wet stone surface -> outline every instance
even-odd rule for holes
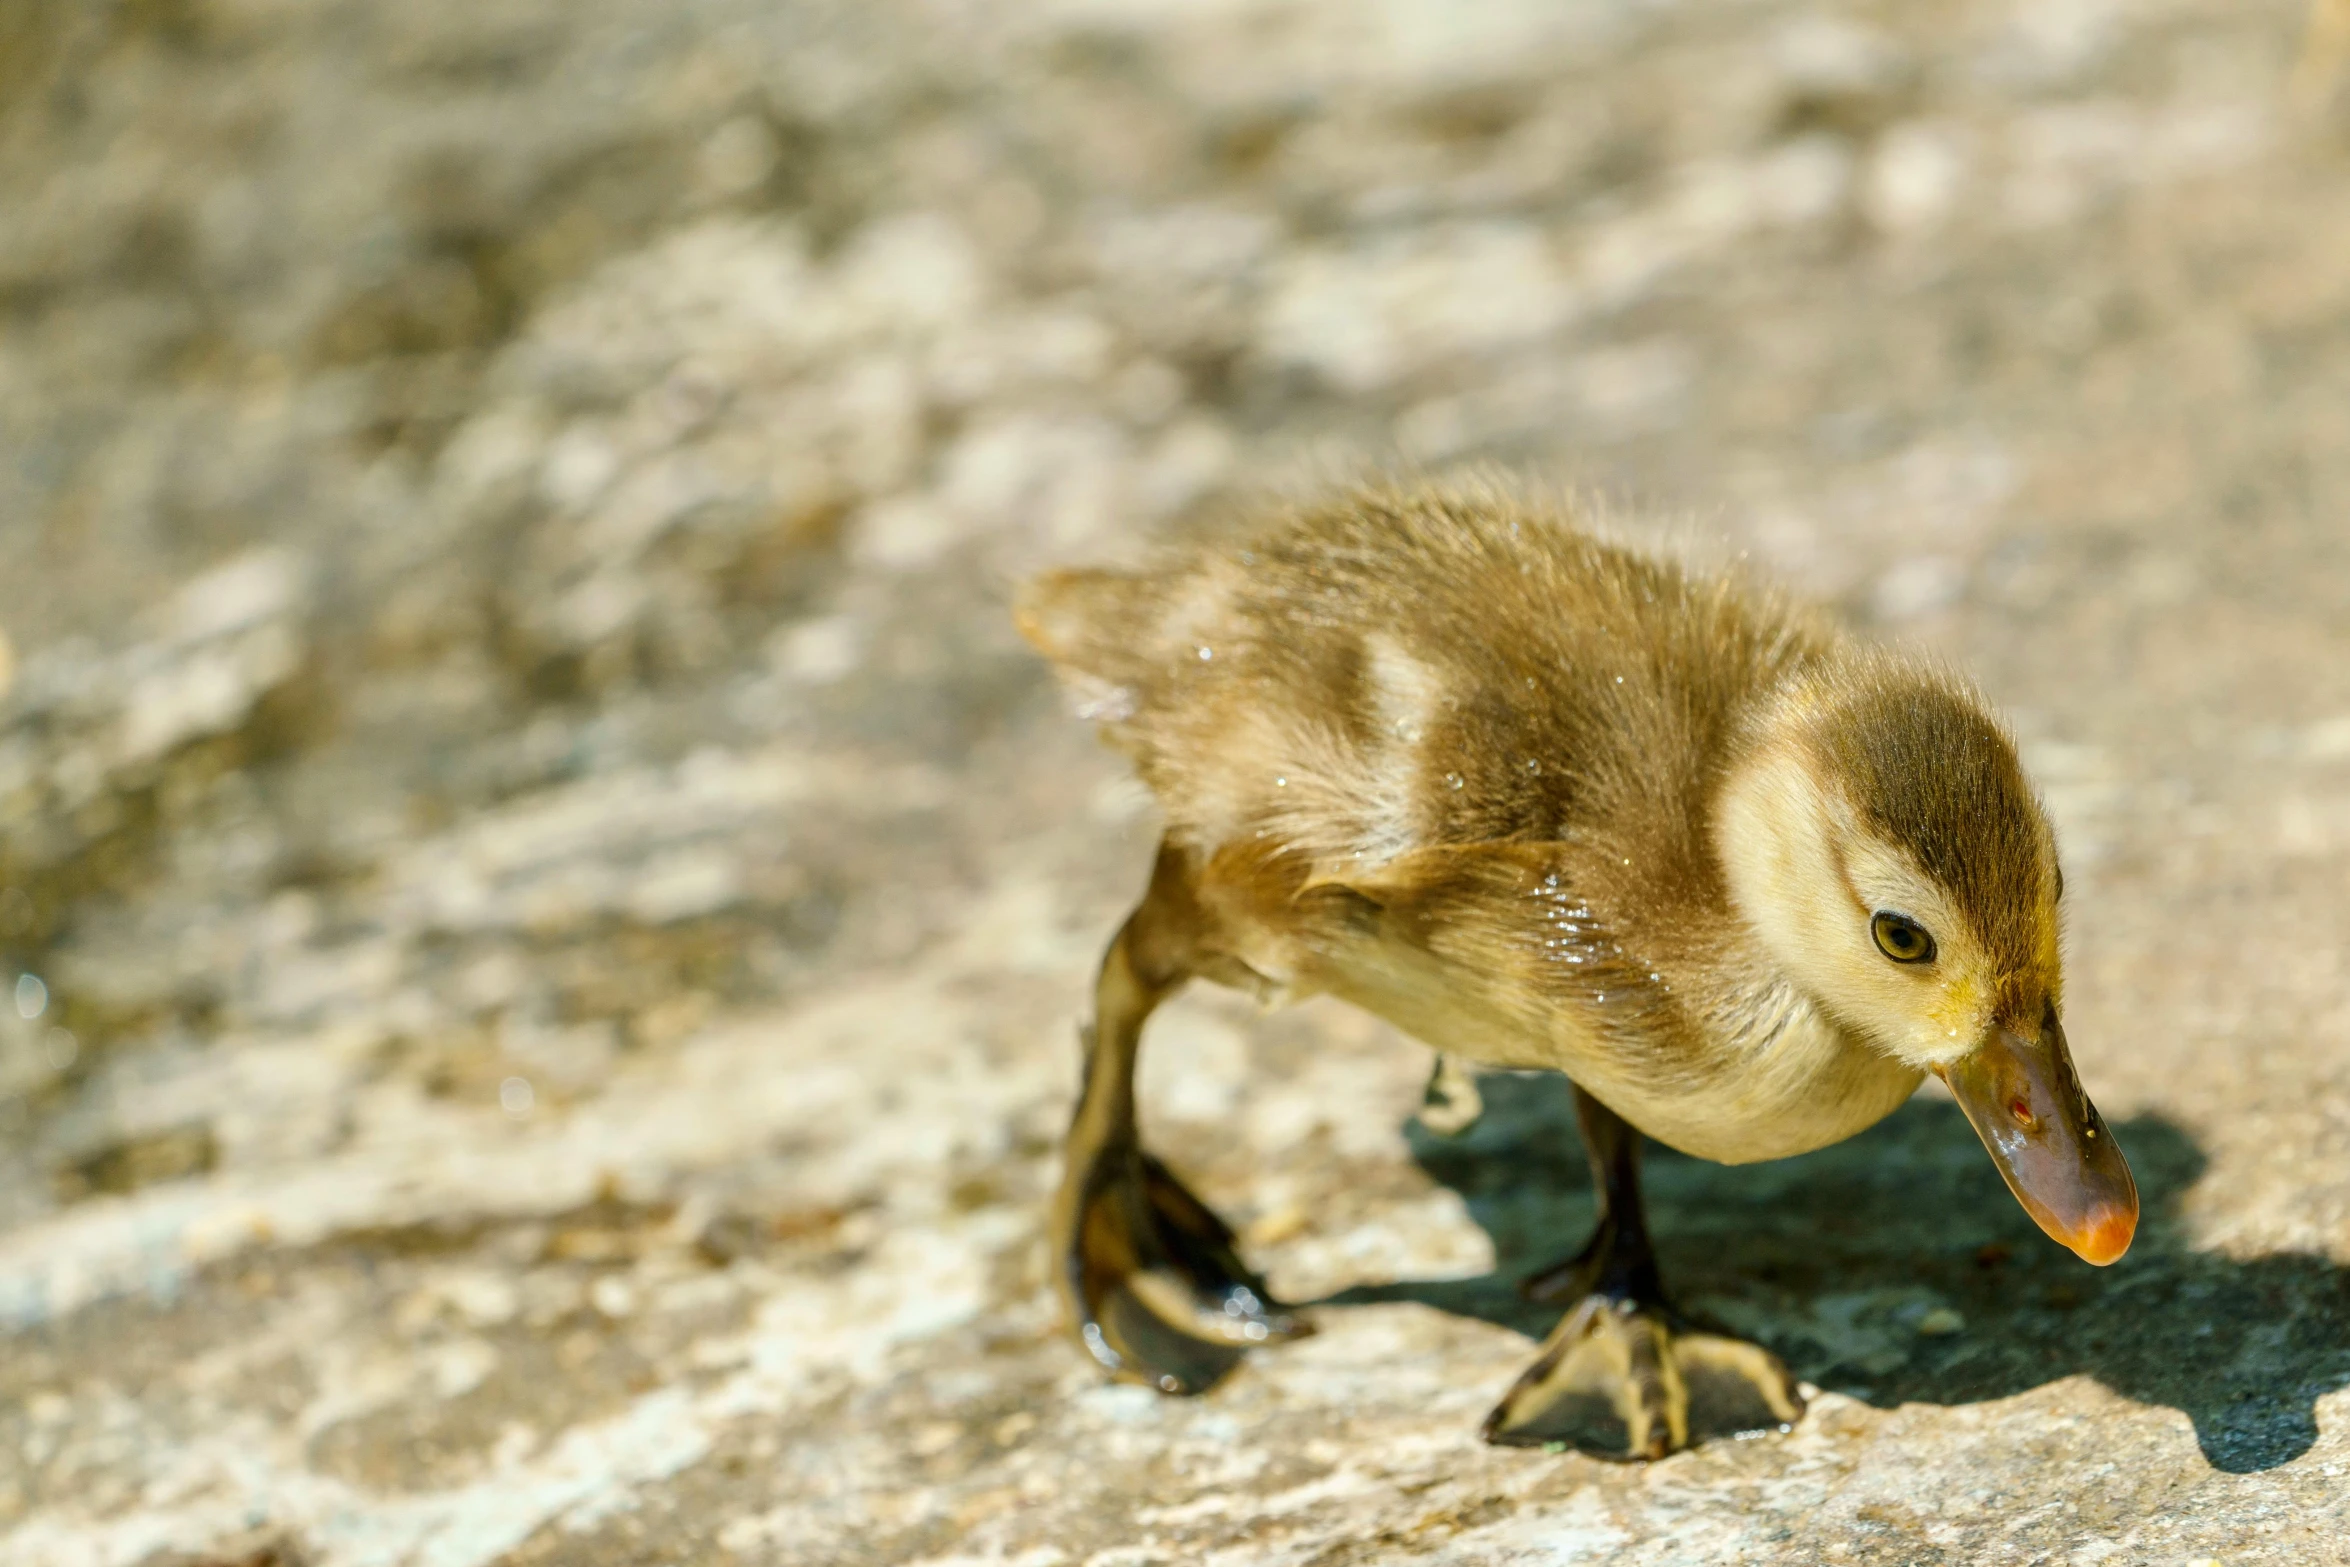
[[[14,650],[0,762],[0,1559],[31,1564],[1205,1563],[2328,1562],[2350,1535],[2350,106],[2286,92],[2304,17],[2294,0],[1915,5],[967,4],[721,0],[198,0],[83,7],[0,0],[0,619]],[[1483,1121],[1447,1137],[1415,1121],[1427,1052],[1335,1006],[1261,1017],[1229,995],[1186,996],[1155,1022],[1144,1093],[1151,1135],[1321,1329],[1186,1402],[1104,1384],[1061,1337],[1039,1244],[1092,962],[1148,870],[1150,804],[1060,706],[1006,622],[1007,585],[1046,560],[1117,555],[1251,494],[1366,464],[1501,461],[1602,498],[1632,532],[1735,555],[1974,671],[2015,720],[2068,856],[2069,1036],[2147,1200],[2137,1249],[2093,1272],[2036,1235],[1948,1102],[1925,1098],[1838,1149],[1743,1171],[1653,1159],[1662,1264],[1690,1306],[1765,1342],[1824,1392],[1796,1430],[1635,1467],[1478,1445],[1474,1428],[1548,1326],[1511,1285],[1579,1243],[1591,1209],[1562,1084],[1487,1078]]]

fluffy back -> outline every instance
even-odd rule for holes
[[[1834,645],[1826,628],[1776,596],[1726,578],[1706,578],[1592,536],[1568,516],[1482,489],[1407,492],[1373,488],[1344,494],[1166,554],[1141,572],[1063,571],[1039,579],[1021,600],[1021,629],[1062,671],[1078,704],[1134,762],[1165,808],[1172,837],[1208,850],[1251,839],[1331,868],[1378,865],[1419,847],[1637,831],[1641,855],[1669,857],[1678,876],[1710,877],[1701,829],[1708,792],[1753,703]]]

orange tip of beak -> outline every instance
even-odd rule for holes
[[[2101,1205],[2091,1211],[2082,1224],[2073,1234],[2061,1237],[2070,1248],[2092,1265],[2106,1266],[2120,1260],[2133,1241],[2137,1220],[2136,1206],[2127,1206]]]

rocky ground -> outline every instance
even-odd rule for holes
[[[2304,19],[2295,0],[1802,5],[1428,0],[0,0],[0,620],[16,650],[0,752],[0,1549],[9,1564],[1005,1563],[1010,1565],[2350,1561],[2350,102],[2287,90]],[[1162,1015],[1145,1081],[1153,1134],[1322,1328],[1193,1402],[1103,1384],[1061,1336],[1038,1239],[1092,961],[1147,870],[1151,806],[1060,705],[1006,622],[1007,586],[1043,561],[1102,556],[1318,476],[1487,458],[1596,498],[1627,528],[1754,563],[1975,671],[2011,714],[2067,845],[2074,1049],[2138,1169],[2148,1221],[2122,1265],[2092,1273],[2032,1231],[1949,1103],[1922,1099],[1852,1144],[1773,1167],[1654,1163],[1663,1261],[1687,1298],[1776,1346],[1823,1394],[1797,1430],[1634,1467],[1478,1445],[1473,1429],[1544,1328],[1508,1284],[1573,1243],[1590,1207],[1560,1085],[1489,1079],[1486,1121],[1449,1139],[1414,1122],[1426,1051],[1334,1006],[1268,1017],[1204,993]]]

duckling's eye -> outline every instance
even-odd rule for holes
[[[1872,935],[1881,952],[1897,963],[1913,964],[1931,961],[1936,955],[1936,945],[1931,935],[1920,925],[1905,916],[1887,910],[1874,914],[1871,925]]]

